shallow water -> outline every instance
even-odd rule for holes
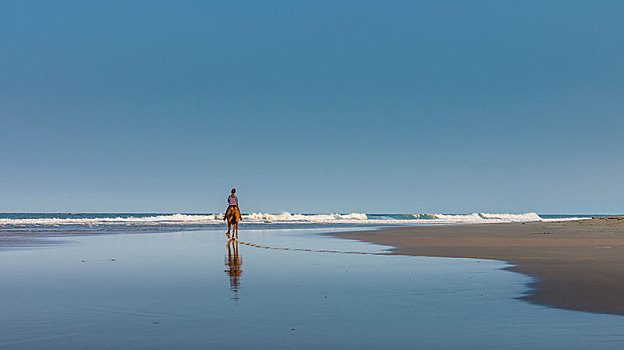
[[[0,252],[0,301],[0,349],[58,349],[87,348],[91,349],[188,348],[354,348],[527,349],[612,349],[624,344],[624,317],[554,309],[535,305],[516,299],[524,293],[530,277],[502,270],[507,264],[497,261],[309,252],[258,248],[240,244],[227,246],[225,237],[216,230],[149,234],[126,234],[68,237],[66,245]],[[384,247],[318,235],[319,230],[258,230],[241,232],[241,241],[277,248],[293,248],[380,253]]]

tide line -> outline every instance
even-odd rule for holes
[[[383,252],[375,253],[371,252],[353,251],[343,251],[323,249],[318,250],[314,249],[300,248],[276,247],[269,246],[256,244],[248,242],[240,241],[235,239],[231,239],[239,244],[256,248],[262,249],[275,250],[296,251],[303,252],[320,253],[341,254],[347,254],[354,255],[352,254],[361,255],[396,255],[388,252]]]

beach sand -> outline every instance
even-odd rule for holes
[[[530,291],[523,299],[535,303],[552,307],[591,312],[624,315],[624,217],[614,217],[575,221],[463,225],[441,226],[399,227],[368,231],[331,233],[335,236],[396,247],[391,252],[402,255],[491,259],[506,261],[514,265],[508,269],[535,277]]]

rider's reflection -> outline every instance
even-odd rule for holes
[[[232,300],[239,300],[238,292],[240,288],[240,277],[242,273],[241,267],[242,263],[242,258],[239,253],[238,241],[234,240],[229,240],[227,244],[227,250],[226,265],[228,269],[224,271],[229,275],[230,281],[230,288],[233,293]]]

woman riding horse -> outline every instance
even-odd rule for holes
[[[228,230],[226,234],[229,238],[231,226],[233,226],[232,234],[236,236],[236,240],[238,237],[238,223],[241,217],[240,211],[238,205],[238,199],[235,194],[236,190],[234,187],[231,191],[231,195],[228,196],[227,200],[229,205],[225,213],[224,220],[227,220],[228,224]]]

